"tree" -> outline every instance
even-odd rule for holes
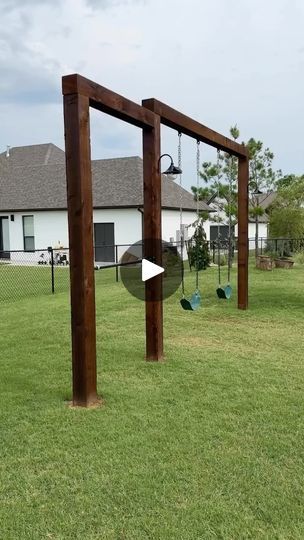
[[[206,187],[198,189],[192,187],[195,199],[208,201],[218,195],[217,202],[218,208],[225,216],[230,217],[230,224],[231,226],[237,222],[237,193],[238,159],[230,154],[219,152],[217,163],[207,162],[202,163],[201,176],[206,183]],[[274,155],[269,148],[264,148],[263,142],[250,137],[246,145],[249,152],[249,172],[250,214],[255,220],[255,244],[256,256],[258,252],[259,222],[259,217],[264,214],[263,203],[270,191],[274,189],[276,181],[280,173],[274,172],[272,168],[272,163]],[[239,139],[240,133],[237,125],[230,128],[230,135],[235,140]]]
[[[204,230],[202,219],[196,224],[196,228],[191,240],[188,250],[188,255],[190,266],[194,266],[198,270],[205,270],[210,264],[210,256],[208,243],[206,239],[206,234]]]
[[[278,180],[277,185],[278,187],[277,196],[271,208],[299,207],[302,207],[304,204],[304,175],[300,176],[292,175],[288,175]]]
[[[280,190],[283,188],[287,188],[291,186],[295,183],[302,179],[303,181],[304,179],[304,175],[300,176],[296,176],[295,174],[289,174],[283,176],[277,180],[276,185],[277,189]]]
[[[269,210],[269,224],[270,236],[278,238],[296,239],[297,238],[304,238],[304,176],[289,175],[280,179],[277,183],[279,187],[276,199],[271,206]]]
[[[231,218],[233,225],[236,221],[237,211],[237,188],[238,162],[237,158],[227,153],[219,152],[216,163],[208,162],[203,162],[200,174],[206,185],[198,190],[195,186],[191,188],[196,201],[199,196],[199,200],[209,201],[217,197],[216,204],[219,212]],[[240,134],[237,126],[230,127],[230,134],[236,141]],[[217,222],[223,220],[215,216],[212,220]]]
[[[270,236],[274,238],[282,238],[291,239],[304,238],[304,209],[299,207],[286,206],[282,208],[274,208],[271,213],[270,217],[269,228],[270,232]]]
[[[250,216],[254,218],[255,222],[255,253],[257,257],[258,251],[259,225],[259,217],[265,213],[262,205],[268,194],[274,189],[279,173],[274,172],[272,168],[272,163],[274,155],[267,146],[264,150],[262,141],[250,138],[246,146],[249,153],[249,190],[251,195],[250,200],[250,207],[249,212]]]

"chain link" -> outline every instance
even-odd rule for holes
[[[198,293],[199,285],[199,247],[198,238],[200,219],[199,209],[200,209],[199,193],[200,185],[200,142],[201,141],[197,140],[196,162],[197,184],[196,189],[197,187],[196,198],[196,212],[197,216],[196,223],[196,293]]]
[[[219,288],[221,285],[221,275],[220,254],[220,239],[221,235],[220,232],[220,151],[218,148],[217,153],[217,205],[217,219],[218,223],[217,232],[218,232],[217,236],[217,240],[218,264],[218,276]]]
[[[201,141],[197,140],[197,144],[196,161],[197,182],[197,194],[196,198],[197,206],[196,204],[197,218],[197,226],[198,228],[199,218],[199,198],[200,178],[200,142]]]
[[[183,213],[183,199],[182,178],[182,174],[179,175],[180,196],[180,235],[181,247],[182,249],[182,245],[183,237],[182,239],[183,233],[182,229]],[[182,135],[180,131],[178,134],[178,166],[182,171],[182,150],[181,141]]]

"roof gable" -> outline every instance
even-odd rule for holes
[[[0,153],[0,164],[3,166],[20,167],[31,166],[41,166],[51,164],[65,163],[65,152],[52,143],[47,143],[45,144],[34,145],[9,148],[9,155],[7,158],[6,152]]]
[[[7,211],[49,209],[63,209],[67,208],[66,190],[65,153],[51,143],[34,147],[13,148],[10,152],[10,157],[5,157],[5,153],[0,155],[0,210]],[[128,207],[143,207],[143,161],[139,156],[131,157],[117,158],[98,160],[92,160],[93,203],[95,208]],[[181,201],[184,210],[196,210],[196,204],[191,193],[163,175],[162,180],[162,208],[179,209]],[[206,204],[202,202],[199,209],[210,210]],[[28,148],[28,154],[24,149]]]

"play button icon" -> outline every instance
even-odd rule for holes
[[[164,272],[164,268],[161,267],[153,263],[146,259],[142,259],[142,281],[146,281]]]
[[[120,272],[120,277],[122,282],[130,294],[140,300],[145,301],[147,290],[151,291],[154,287],[157,292],[154,296],[154,300],[165,300],[175,293],[180,286],[182,274],[182,267],[180,253],[180,246],[160,239],[142,239],[131,245],[121,255],[118,251],[119,262],[121,263]],[[158,241],[161,248],[161,255],[157,261],[153,256],[153,245]],[[161,280],[161,287],[159,286]]]

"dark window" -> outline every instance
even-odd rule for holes
[[[95,251],[95,261],[100,262],[115,262],[114,229],[114,223],[94,223],[94,229]]]
[[[218,232],[218,225],[211,225],[210,228],[210,241],[217,241],[218,237],[218,233],[220,236],[220,240],[223,241],[227,241],[229,238],[229,229],[228,225],[220,225],[219,230]],[[233,233],[233,228],[232,230],[232,235]]]
[[[30,215],[28,216],[23,216],[23,227],[24,247],[24,251],[34,251],[35,249],[34,225],[34,216]]]

